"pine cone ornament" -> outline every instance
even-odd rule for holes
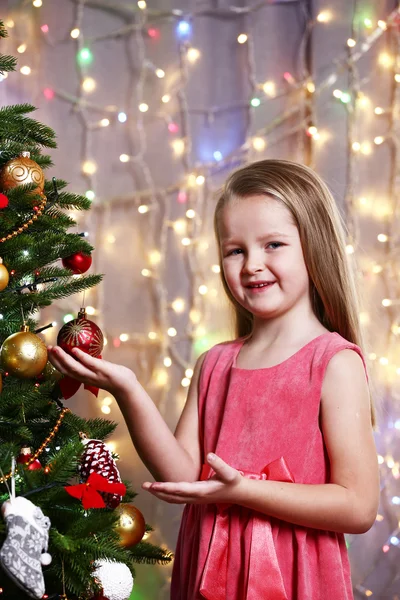
[[[79,471],[81,480],[85,483],[92,472],[94,472],[106,478],[111,483],[120,483],[121,479],[118,469],[110,451],[102,440],[89,439],[83,434],[81,435],[82,443],[86,446],[80,462]],[[114,509],[119,506],[122,496],[105,492],[99,492],[103,498],[107,508]]]

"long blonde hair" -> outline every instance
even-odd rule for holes
[[[230,201],[257,195],[263,195],[271,197],[284,205],[290,212],[298,231],[311,285],[311,299],[313,311],[323,326],[333,332],[337,332],[348,341],[357,345],[364,351],[365,344],[359,318],[359,299],[352,270],[345,249],[345,235],[346,227],[332,195],[323,181],[309,167],[286,160],[263,160],[245,166],[232,173],[225,183],[216,206],[214,218],[214,226],[220,260],[222,284],[229,299],[233,306],[235,315],[236,335],[240,337],[252,334],[254,316],[236,301],[229,289],[223,273],[219,229],[219,221],[222,209]],[[375,426],[375,407],[371,396],[371,417]]]

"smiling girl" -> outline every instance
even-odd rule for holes
[[[348,600],[353,598],[350,569],[343,533],[364,533],[375,521],[379,498],[378,464],[373,437],[374,413],[363,354],[356,293],[345,249],[343,226],[333,198],[322,180],[306,166],[282,160],[266,160],[248,165],[230,175],[215,209],[215,225],[223,285],[236,313],[237,339],[216,345],[198,359],[185,405],[174,436],[131,370],[74,350],[74,359],[57,347],[49,350],[52,363],[63,373],[111,392],[118,401],[138,453],[157,482],[145,482],[141,487],[166,502],[185,504],[176,553],[171,589],[172,600]]]

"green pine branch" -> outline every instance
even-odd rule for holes
[[[25,113],[32,112],[36,110],[34,106],[27,104],[16,106],[8,106],[0,108],[0,144],[10,142],[21,145],[34,143],[39,146],[57,148],[55,132],[49,127],[31,118],[25,116]],[[33,156],[30,157],[35,160]]]
[[[16,67],[17,61],[14,57],[5,55],[0,55],[0,74],[3,74],[5,72],[9,72],[14,71]],[[8,37],[8,33],[4,25],[3,21],[0,20],[0,38],[4,38]]]

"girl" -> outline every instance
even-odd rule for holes
[[[349,564],[343,533],[365,533],[375,521],[379,496],[378,466],[372,430],[374,418],[361,342],[356,297],[346,255],[342,221],[328,188],[308,167],[282,160],[263,160],[240,169],[230,176],[216,205],[215,222],[223,285],[236,313],[238,339],[219,344],[198,359],[185,407],[173,436],[152,401],[129,369],[73,351],[74,359],[57,347],[50,350],[51,361],[64,374],[109,391],[116,397],[138,453],[156,480],[141,487],[166,502],[186,504],[177,545],[171,588],[172,600],[346,600],[353,599]]]

